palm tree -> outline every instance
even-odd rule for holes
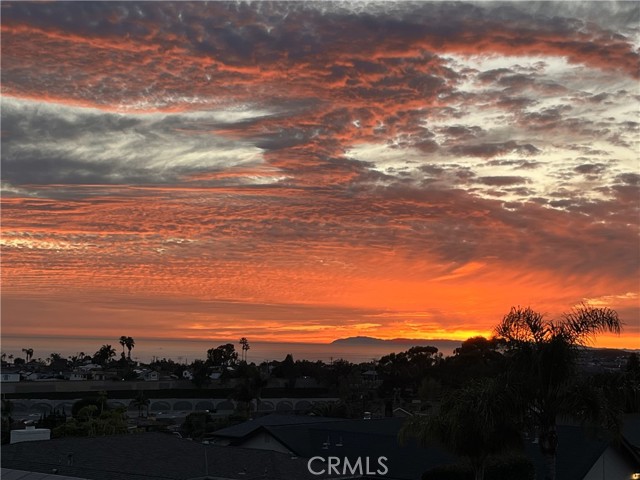
[[[594,308],[584,304],[562,315],[559,321],[548,320],[541,314],[529,308],[513,307],[496,328],[497,336],[506,341],[507,353],[511,360],[511,381],[518,386],[520,404],[526,417],[537,430],[540,448],[546,462],[545,480],[556,480],[556,461],[558,440],[556,422],[558,415],[565,414],[575,416],[579,413],[588,413],[591,418],[601,415],[604,405],[593,406],[593,398],[587,398],[575,388],[574,375],[578,349],[592,340],[595,335],[601,332],[620,332],[622,324],[616,312],[607,308]]]
[[[135,347],[135,342],[133,338],[129,336],[121,336],[119,340],[119,342],[123,349],[122,356],[123,359],[125,356],[124,350],[126,346],[127,350],[128,348],[128,353],[127,357],[130,361],[131,357],[131,349]]]
[[[498,454],[520,445],[520,435],[512,400],[503,383],[497,379],[486,378],[468,384],[447,394],[443,400],[439,413],[426,416],[417,416],[409,417],[398,434],[402,443],[414,436],[422,445],[438,444],[457,455],[465,457],[469,460],[476,480],[483,480],[487,458],[491,455]]]
[[[116,353],[114,348],[112,348],[110,344],[105,344],[95,353],[93,357],[93,361],[98,364],[104,366],[110,361],[112,357],[114,357]]]
[[[122,354],[122,358],[126,357],[125,356],[125,347],[127,339],[127,337],[125,336],[121,336],[119,340],[119,344],[121,345],[123,349]]]
[[[106,391],[103,390],[98,392],[98,397],[97,399],[100,406],[99,411],[101,415],[104,412],[107,407],[107,403],[108,395]]]
[[[125,345],[128,351],[127,359],[131,360],[131,351],[135,346],[135,342],[133,338],[129,336],[128,335],[125,339]]]
[[[25,354],[26,363],[28,363],[33,356],[34,351],[32,348],[28,348],[28,349],[23,348],[22,350]]]
[[[246,362],[247,356],[247,352],[250,348],[247,338],[243,337],[242,337],[239,342],[239,343],[242,347],[242,360]]]
[[[147,413],[147,417],[148,417],[150,401],[145,395],[143,391],[140,391],[135,399],[130,403],[134,406],[138,408],[138,417],[142,417],[143,415],[142,413],[144,408],[146,407]]]

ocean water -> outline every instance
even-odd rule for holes
[[[393,352],[404,351],[415,345],[402,343],[362,345],[262,342],[253,342],[249,339],[250,348],[247,354],[247,361],[258,363],[265,361],[282,360],[290,353],[296,361],[303,359],[314,361],[321,360],[325,362],[341,359],[356,363],[367,362]],[[103,344],[109,344],[116,349],[118,356],[122,350],[117,338],[85,337],[21,336],[3,335],[0,339],[1,352],[24,358],[23,348],[33,348],[33,359],[45,359],[52,353],[58,353],[65,357],[83,352],[92,356]],[[169,358],[180,363],[189,363],[197,359],[204,359],[208,349],[227,343],[233,343],[239,353],[241,348],[237,341],[219,340],[166,339],[148,338],[135,338],[135,346],[130,353],[133,359],[147,363],[156,358]],[[425,341],[421,344],[436,346],[444,356],[451,355],[461,342],[443,340]]]

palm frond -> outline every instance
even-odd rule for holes
[[[517,307],[512,307],[509,313],[503,317],[502,322],[497,326],[495,331],[498,337],[503,338],[511,342],[523,343],[530,342],[540,343],[546,338],[549,333],[549,324],[544,319],[544,315],[535,311],[529,307],[524,308],[519,306]]]
[[[573,308],[570,312],[563,315],[562,329],[568,340],[572,343],[583,345],[589,342],[595,334],[600,333],[607,332],[619,334],[622,327],[622,323],[618,316],[617,312],[609,308],[595,308],[583,303],[578,307]]]

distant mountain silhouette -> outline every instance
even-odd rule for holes
[[[386,340],[373,337],[363,336],[356,336],[354,337],[342,338],[334,340],[331,344],[344,345],[375,345],[394,344],[409,345],[413,346],[418,345],[431,345],[435,346],[440,345],[460,346],[462,342],[458,340],[438,339],[414,339],[402,338],[388,339]]]

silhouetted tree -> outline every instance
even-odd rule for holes
[[[108,405],[102,395],[94,395],[96,396],[86,397],[81,399],[77,401],[72,405],[71,414],[74,418],[78,416],[80,411],[84,408],[88,406],[94,406],[97,414],[101,413],[109,409]]]
[[[197,388],[200,388],[209,384],[211,380],[210,376],[211,372],[211,369],[207,363],[201,360],[197,360],[192,363],[192,381]]]
[[[348,404],[342,401],[335,402],[322,402],[314,403],[310,413],[315,416],[335,418],[354,418],[354,413]]]
[[[56,409],[55,409],[49,414],[45,413],[40,421],[35,425],[39,428],[46,428],[52,430],[63,424],[67,421],[67,416]]]
[[[128,335],[125,339],[125,345],[127,349],[127,357],[130,361],[131,359],[131,351],[135,346],[135,342],[133,338],[129,336]]]
[[[546,320],[543,315],[529,308],[513,307],[496,328],[497,335],[505,341],[511,370],[511,383],[517,385],[519,390],[519,402],[523,407],[527,417],[537,429],[541,451],[546,460],[545,480],[556,480],[556,459],[558,442],[556,420],[559,414],[574,415],[581,412],[595,418],[603,412],[596,412],[598,405],[586,405],[594,399],[583,396],[584,390],[575,388],[575,375],[578,347],[583,346],[599,332],[620,332],[621,323],[616,312],[607,308],[594,308],[582,305],[563,315],[560,321]]]
[[[210,413],[202,411],[204,412],[193,412],[188,414],[182,426],[182,429],[185,435],[192,438],[200,439],[205,433],[213,431],[216,429],[216,423]]]
[[[640,364],[638,354],[634,352],[630,354],[622,374],[622,381],[619,383],[622,385],[624,400],[624,410],[628,413],[636,413],[640,412]]]
[[[68,357],[68,361],[70,362],[72,366],[76,366],[84,362],[87,357],[84,352],[80,352],[76,355],[71,355]],[[91,357],[88,358],[91,360]]]
[[[28,363],[33,357],[34,350],[31,348],[24,348],[23,347],[22,352],[25,353],[25,362]]]
[[[49,357],[46,360],[46,361],[52,369],[59,371],[60,370],[65,370],[68,366],[68,362],[66,359],[62,358],[61,354],[57,353],[51,353]]]
[[[259,408],[262,389],[267,385],[267,380],[263,379],[258,368],[254,365],[250,365],[243,361],[238,367],[236,373],[237,383],[236,387],[231,395],[232,398],[238,402],[238,411],[243,414],[248,415],[251,409],[252,401],[256,399],[256,409]]]
[[[633,351],[629,356],[626,363],[625,368],[625,372],[635,379],[640,381],[640,360],[638,354]]]
[[[379,392],[381,396],[388,398],[396,392],[402,392],[407,389],[417,390],[423,378],[428,375],[433,366],[442,360],[442,355],[438,353],[438,348],[431,346],[415,346],[404,352],[394,353],[381,357],[376,367],[377,372],[382,379],[382,383],[379,388]]]
[[[77,411],[73,418],[55,428],[52,433],[54,437],[77,436],[99,436],[119,434],[127,432],[127,426],[124,409],[120,408],[114,409],[107,409],[100,413],[100,407],[95,403],[88,403],[78,409],[74,403]],[[94,402],[99,402],[96,398]]]
[[[207,350],[207,359],[210,364],[214,366],[218,366],[227,367],[235,365],[238,355],[233,344],[229,343]]]
[[[131,357],[131,349],[135,347],[135,342],[133,338],[129,336],[121,336],[119,340],[119,344],[123,347],[122,356],[124,359],[125,355],[125,347],[126,347],[128,351],[127,357],[130,361]]]
[[[298,366],[294,360],[292,354],[287,354],[285,358],[282,362],[279,362],[277,366],[273,369],[272,374],[274,377],[283,378],[287,379],[287,388],[293,388],[295,384],[295,380],[300,374]]]
[[[247,338],[243,337],[242,337],[239,342],[242,348],[242,360],[246,362],[247,360],[247,352],[250,348]]]
[[[483,379],[468,384],[459,389],[449,392],[445,397],[438,413],[426,416],[414,416],[407,419],[400,432],[401,442],[415,436],[422,445],[438,444],[455,454],[468,458],[473,469],[476,480],[483,480],[486,461],[488,457],[512,449],[520,444],[520,436],[517,420],[517,414],[513,408],[513,402],[501,381],[497,379]]]
[[[121,355],[123,359],[125,356],[125,352],[126,336],[121,336],[119,340],[119,343],[122,347],[122,353]]]
[[[504,355],[504,347],[503,342],[495,338],[489,339],[480,336],[467,339],[458,348],[454,349],[453,354],[439,362],[429,371],[429,377],[439,381],[444,388],[458,388],[470,381],[488,377],[492,378],[502,374],[506,368],[506,361]]]
[[[132,400],[131,405],[137,408],[138,412],[138,417],[143,417],[143,410],[146,409],[146,416],[149,417],[149,412],[150,400],[146,397],[144,392],[140,391],[134,400]]]
[[[105,344],[95,353],[93,357],[93,361],[97,364],[104,366],[116,355],[115,349],[110,346],[109,344]]]

